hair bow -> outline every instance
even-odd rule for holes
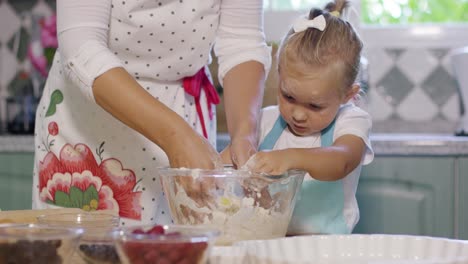
[[[301,17],[296,20],[293,25],[294,32],[300,32],[305,30],[308,28],[315,28],[321,31],[325,30],[326,25],[326,21],[324,15],[320,15],[314,18],[315,19],[310,20],[304,17]]]

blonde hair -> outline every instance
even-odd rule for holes
[[[311,20],[318,16],[323,15],[326,21],[326,26],[323,32],[315,28],[309,28],[303,31],[295,33],[292,28],[283,39],[280,45],[278,55],[278,64],[279,70],[283,66],[301,73],[307,74],[307,70],[313,67],[321,67],[338,63],[343,65],[345,79],[343,83],[347,89],[355,82],[359,69],[360,60],[363,44],[353,27],[349,22],[341,18],[342,15],[349,6],[349,1],[345,0],[334,0],[326,5],[324,9],[312,8],[307,18]],[[291,66],[288,62],[294,62]]]

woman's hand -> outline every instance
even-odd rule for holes
[[[262,104],[265,76],[264,65],[256,61],[247,61],[232,68],[225,76],[223,80],[225,112],[228,131],[231,138],[231,143],[229,149],[232,163],[235,167],[239,168],[243,166],[250,156],[256,153],[257,146],[258,120],[260,120],[260,108]]]
[[[187,131],[183,137],[174,141],[166,151],[169,159],[170,166],[174,168],[191,168],[208,169],[221,168],[223,164],[220,156],[210,143],[202,136],[191,130],[192,131]],[[197,178],[186,176],[181,176],[176,178],[176,180],[181,188],[183,188],[189,197],[195,201],[199,207],[211,206],[214,202],[214,198],[210,193],[216,189],[214,178]],[[197,217],[200,217],[197,215],[193,215]]]
[[[233,164],[232,160],[231,155],[230,145],[229,145],[219,153],[222,159],[224,165],[225,164],[229,165]]]
[[[272,175],[279,175],[284,173],[291,168],[292,163],[291,161],[291,157],[287,155],[287,149],[283,150],[263,151],[257,153],[247,162],[246,166],[250,169],[255,172],[262,173],[266,173]]]
[[[192,168],[207,169],[222,168],[223,163],[219,154],[209,142],[203,136],[198,134],[194,131],[187,131],[182,137],[174,140],[166,150],[166,154],[168,155],[170,166],[174,168]]]
[[[239,137],[233,138],[231,142],[228,147],[221,153],[224,162],[232,163],[237,169],[241,168],[250,158],[250,157],[256,153],[256,141],[254,137]],[[230,157],[229,161],[225,160]]]

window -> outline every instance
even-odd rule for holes
[[[290,28],[291,25],[298,16],[302,14],[306,14],[313,7],[318,7],[323,8],[331,0],[264,0],[265,27],[265,31],[268,41],[279,41]],[[351,0],[352,7],[359,11],[359,0]]]
[[[361,0],[361,21],[365,24],[378,24],[382,25],[389,24],[410,24],[433,23],[453,23],[468,22],[468,0]]]
[[[468,23],[468,0],[353,0],[353,6],[360,10],[361,23],[371,25],[383,25],[398,24],[402,25],[411,24],[444,23]],[[323,7],[329,0],[265,0],[265,10],[273,12],[290,11],[306,11],[315,6]]]
[[[315,6],[322,7],[327,3],[330,2],[327,0],[264,0],[264,6],[266,10],[275,10],[279,11],[296,10],[309,10],[310,8]]]

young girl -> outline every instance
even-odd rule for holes
[[[360,85],[355,83],[363,44],[351,25],[340,17],[349,1],[337,0],[326,5],[325,9],[312,9],[308,17],[300,17],[282,41],[278,57],[279,82],[278,105],[263,109],[260,128],[259,152],[246,164],[251,170],[273,174],[281,174],[290,169],[301,169],[307,172],[288,232],[291,235],[317,233],[335,234],[340,233],[350,233],[359,219],[359,211],[355,195],[362,164],[369,164],[373,158],[369,135],[371,124],[371,116],[350,102],[360,91]]]

